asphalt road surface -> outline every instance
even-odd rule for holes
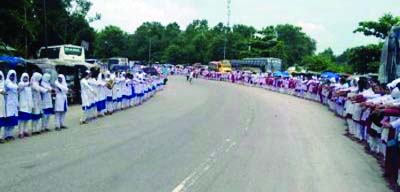
[[[99,192],[128,192],[135,191],[142,192],[217,191],[237,192],[294,191],[341,191],[380,192],[389,191],[386,183],[381,176],[382,172],[376,160],[364,152],[363,147],[344,136],[345,130],[344,122],[336,117],[324,107],[316,103],[256,88],[240,86],[222,82],[216,82],[195,79],[192,85],[186,82],[184,77],[171,77],[167,88],[142,106],[124,111],[83,126],[78,125],[80,113],[79,107],[72,107],[67,118],[70,129],[60,132],[52,132],[44,135],[0,145],[0,191],[9,192],[33,191],[38,192],[90,191]]]

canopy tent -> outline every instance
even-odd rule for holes
[[[325,72],[321,74],[321,77],[325,79],[332,79],[332,78],[336,79],[336,80],[340,78],[340,75],[336,73],[330,72]]]
[[[20,64],[24,64],[25,62],[25,60],[24,59],[20,57],[4,56],[0,56],[0,61],[8,64],[11,68],[15,68],[16,66],[16,65]]]
[[[283,73],[279,71],[277,71],[273,73],[273,76],[276,77],[282,77],[283,75]]]

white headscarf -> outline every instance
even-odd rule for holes
[[[397,87],[391,91],[391,96],[394,98],[392,99],[396,99],[400,98],[400,91],[398,87]]]
[[[62,80],[61,84],[58,80],[58,78],[55,82],[56,87],[57,87],[62,90],[64,91],[68,91],[68,86],[66,82],[65,77],[63,74],[59,74],[58,77],[59,78],[63,79]]]
[[[52,76],[48,73],[45,73],[42,77],[42,82],[50,83],[51,77]]]
[[[29,85],[29,77],[28,73],[23,73],[20,78],[20,80],[19,84],[22,85],[26,86]],[[27,78],[27,80],[25,83],[24,78]]]
[[[7,78],[6,81],[7,83],[11,83],[16,84],[17,82],[17,78],[16,71],[14,70],[9,70],[7,74]],[[11,75],[14,75],[15,76],[13,81],[10,80]]]
[[[31,78],[31,83],[40,83],[38,82],[42,79],[42,75],[40,73],[36,72],[34,73],[33,74]]]
[[[3,89],[4,87],[5,82],[4,75],[2,71],[0,71],[0,78],[1,76],[0,81],[0,89]]]

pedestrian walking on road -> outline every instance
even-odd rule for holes
[[[194,71],[191,71],[189,74],[189,83],[192,84],[192,82],[194,75]]]
[[[68,88],[64,75],[60,74],[59,74],[57,79],[55,82],[56,91],[55,108],[55,122],[56,130],[66,129],[67,128],[64,123],[65,121],[65,117],[67,112],[68,106],[67,94],[69,89]]]
[[[20,79],[20,81],[18,85],[19,93],[19,108],[18,117],[19,123],[18,121],[19,127],[19,132],[18,136],[19,138],[23,138],[27,136],[29,136],[28,131],[28,124],[32,119],[32,111],[33,107],[32,90],[29,81],[29,76],[27,73],[23,73]]]

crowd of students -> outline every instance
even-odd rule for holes
[[[12,140],[16,137],[23,138],[39,134],[50,131],[49,126],[50,117],[54,115],[55,130],[59,131],[67,128],[65,124],[65,119],[68,108],[68,100],[67,96],[69,89],[64,75],[59,74],[54,82],[51,82],[51,74],[47,73],[42,74],[37,72],[33,73],[31,78],[26,72],[22,74],[19,81],[17,81],[17,73],[13,70],[9,70],[5,79],[3,72],[0,71],[0,144]],[[106,72],[96,74],[89,71],[85,71],[80,83],[83,115],[81,122],[82,124],[90,122],[96,118],[111,114],[117,111],[129,108],[143,103],[164,87],[164,78],[157,76],[149,76],[142,72],[132,73],[118,72],[114,73]]]
[[[156,92],[163,89],[164,85],[164,78],[159,76],[150,76],[142,72],[132,73],[118,72],[114,73],[106,72],[97,74],[87,71],[83,74],[83,78],[80,83],[81,87],[81,93],[83,116],[81,119],[81,124],[85,124],[99,117],[107,115],[111,115],[115,112],[139,105],[151,98]]]
[[[399,148],[400,118],[400,79],[397,79],[387,84],[381,84],[376,79],[365,76],[336,77],[298,76],[286,76],[263,73],[258,74],[239,71],[228,73],[222,73],[210,72],[205,70],[200,73],[202,78],[210,80],[224,81],[228,82],[257,87],[290,95],[317,102],[325,105],[339,117],[345,120],[347,125],[347,134],[352,138],[364,144],[368,152],[372,154],[383,162],[384,172],[384,177],[388,179],[392,184],[400,185],[400,152]]]
[[[17,80],[17,73],[13,70],[9,70],[5,79],[3,72],[0,71],[0,144],[15,139],[14,134],[15,127],[18,127],[18,137],[21,138],[27,137],[49,131],[49,120],[51,115],[55,115],[56,130],[64,129],[64,118],[67,111],[67,99],[68,87],[64,75],[59,74],[55,82],[51,82],[51,75],[47,73],[41,74],[36,72],[30,77],[27,72],[22,74],[18,83]],[[54,105],[53,107],[52,92],[55,92],[55,98]]]

